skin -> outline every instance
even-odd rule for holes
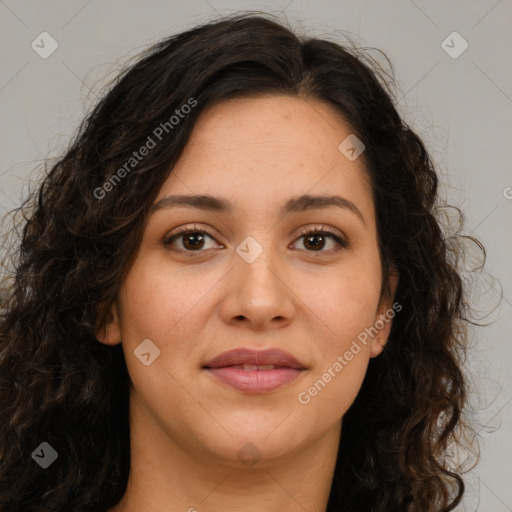
[[[332,481],[343,417],[361,387],[370,358],[380,355],[391,328],[391,320],[379,331],[306,406],[298,402],[298,394],[308,390],[347,350],[365,328],[371,327],[392,304],[392,299],[379,302],[382,278],[371,186],[361,157],[350,162],[337,147],[352,131],[332,107],[316,100],[285,96],[269,96],[225,101],[202,112],[184,152],[154,202],[173,194],[208,194],[233,202],[233,214],[214,212],[184,206],[159,209],[149,217],[139,250],[111,310],[111,320],[97,333],[99,342],[111,345],[122,343],[131,380],[130,403],[131,465],[127,491],[113,512],[138,512],[243,510],[247,512],[325,511]],[[282,349],[294,355],[307,369],[298,379],[274,391],[258,395],[241,392],[223,384],[202,368],[210,358],[237,347]],[[364,220],[347,208],[332,207],[279,215],[279,209],[288,199],[305,194],[340,195],[356,204]],[[315,239],[316,251],[298,231],[303,228],[319,229],[323,226],[345,236],[349,245],[339,250],[333,238]],[[180,227],[207,231],[199,257],[189,237],[183,236],[167,247],[161,242]],[[133,353],[144,339],[150,339],[160,350],[160,356],[146,367]],[[250,235],[264,250],[259,257],[249,264],[235,250]],[[250,442],[257,448],[254,460],[244,462],[236,455]]]

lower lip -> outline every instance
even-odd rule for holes
[[[241,391],[259,394],[272,391],[292,382],[304,372],[302,370],[285,367],[269,370],[246,370],[229,367],[222,367],[220,368],[207,368],[207,370],[221,381],[230,386]]]

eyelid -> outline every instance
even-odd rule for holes
[[[342,239],[347,243],[348,238],[341,230],[322,224],[313,224],[315,225],[305,227],[300,229],[297,235],[299,237],[311,233],[325,232],[326,233],[337,236]]]
[[[203,233],[207,235],[218,243],[215,237],[217,236],[210,232],[211,227],[205,228],[201,227],[194,223],[193,225],[187,225],[180,227],[168,234],[164,236],[163,240],[164,244],[169,243],[171,239],[176,238],[180,235],[193,232],[198,232]]]

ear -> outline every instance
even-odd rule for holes
[[[376,357],[382,353],[388,340],[392,324],[392,320],[394,317],[402,308],[401,304],[393,303],[399,279],[399,274],[395,267],[393,266],[390,271],[389,280],[389,289],[390,293],[383,297],[375,318],[374,327],[378,332],[372,339],[372,343],[370,353],[370,357],[372,358]]]
[[[121,342],[121,329],[117,301],[114,301],[108,313],[105,322],[98,329],[96,333],[97,340],[107,345],[115,345]]]

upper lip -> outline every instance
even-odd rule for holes
[[[205,368],[218,368],[227,366],[244,364],[253,365],[273,365],[277,367],[286,367],[303,370],[305,369],[304,365],[297,360],[294,356],[282,350],[274,348],[260,350],[256,350],[244,348],[238,348],[223,353],[213,358],[204,365]]]

